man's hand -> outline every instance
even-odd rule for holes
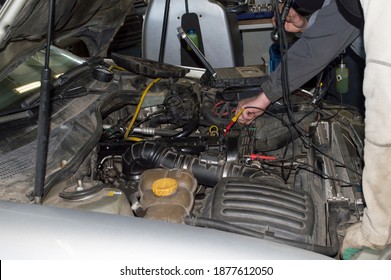
[[[238,104],[237,108],[236,109],[236,113],[238,113],[242,108],[246,108],[245,109],[240,116],[238,120],[238,122],[245,125],[249,125],[255,118],[263,114],[265,109],[270,105],[270,100],[266,97],[265,93],[262,92],[259,96],[241,100]]]
[[[290,8],[287,16],[286,19],[284,27],[287,32],[297,33],[302,32],[306,29],[307,25],[307,19],[296,12],[296,10],[292,8]],[[277,21],[276,16],[273,17],[273,23],[275,27]],[[284,4],[280,4],[280,12]]]

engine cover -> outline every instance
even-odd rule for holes
[[[235,178],[224,178],[215,186],[205,206],[202,216],[236,225],[261,232],[271,236],[309,243],[313,243],[312,238],[314,223],[314,208],[312,200],[309,194],[303,191],[292,190],[279,180],[273,177],[259,178],[261,179]]]

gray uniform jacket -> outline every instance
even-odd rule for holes
[[[299,88],[319,73],[331,62],[361,34],[361,30],[348,22],[339,11],[335,0],[325,1],[324,6],[316,12],[316,17],[309,20],[309,25],[298,40],[287,50],[287,59],[289,88],[291,92]],[[281,64],[262,85],[263,90],[270,101],[274,102],[282,97],[283,93],[281,79]]]

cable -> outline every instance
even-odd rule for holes
[[[254,106],[247,106],[241,109],[257,109],[264,112],[266,114],[279,120],[284,126],[288,128],[289,133],[290,137],[291,138],[287,139],[287,144],[284,146],[286,147],[283,154],[283,158],[286,156],[289,143],[288,142],[288,141],[292,143],[292,162],[294,158],[294,142],[293,144],[294,139],[292,131],[292,126],[286,122],[283,118],[278,117],[277,115],[273,113],[268,110],[264,109]],[[291,169],[285,177],[285,173],[284,169],[281,169],[281,171],[282,177],[285,182],[285,184],[288,180],[292,170]],[[242,112],[243,111],[238,112],[241,114]]]
[[[287,142],[285,146],[286,147],[283,154],[283,158],[285,158],[287,153],[288,141],[293,143],[294,139],[293,135],[292,128],[284,119],[279,117],[275,114],[265,109],[260,109],[262,108],[251,106],[249,106],[245,108],[250,108],[262,110],[264,113],[279,120],[283,125],[284,126],[288,129],[290,137],[291,138],[287,139]],[[288,172],[287,176],[285,176],[285,172],[283,168],[281,170],[282,177],[285,182],[285,184],[288,180],[291,173],[291,171]],[[292,157],[291,158],[293,162],[294,157],[294,153],[292,153]]]
[[[288,44],[287,37],[285,32],[284,23],[281,15],[278,11],[278,0],[275,1],[275,6],[277,10],[276,14],[278,30],[281,60],[281,66],[280,64],[281,74],[281,81],[283,96],[284,103],[286,112],[287,112],[288,116],[290,122],[288,126],[292,139],[293,139],[291,128],[292,125],[296,129],[299,134],[303,132],[298,126],[293,117],[293,113],[292,104],[290,98],[289,82],[288,71],[288,64],[287,66],[288,54],[287,52],[288,48]],[[292,146],[292,160],[295,154],[294,144],[291,140]],[[288,179],[290,175],[292,170],[290,170],[286,179],[283,173],[282,175],[284,180]],[[284,152],[284,156],[286,156],[288,144]],[[283,168],[281,172],[284,172]]]
[[[299,164],[301,165],[298,165],[297,169],[302,169],[312,173],[324,179],[328,180],[337,181],[346,184],[345,186],[356,186],[359,184],[355,184],[344,180],[336,177],[330,176],[323,172],[315,170],[312,166],[305,164],[304,168],[303,166],[300,166],[304,164]],[[309,168],[311,169],[306,169]]]
[[[220,118],[223,117],[228,116],[229,119],[231,117],[231,113],[229,110],[229,102],[221,101],[215,103],[212,109],[213,114],[218,117]]]
[[[279,28],[279,40],[281,56],[281,81],[282,85],[283,99],[286,111],[290,122],[289,127],[293,126],[298,133],[300,138],[307,147],[312,147],[318,152],[344,167],[345,168],[353,172],[361,177],[361,174],[331,156],[332,155],[327,154],[306,139],[307,135],[298,124],[298,122],[294,119],[293,114],[292,103],[291,103],[289,86],[288,67],[287,63],[288,57],[287,52],[288,46],[286,34],[283,25],[282,28]],[[277,12],[276,15],[277,23],[280,27],[282,25],[280,13]],[[292,158],[294,158],[294,146],[292,146]],[[274,1],[276,2],[276,7],[278,7],[278,1]],[[330,85],[331,81],[329,81],[328,86]],[[323,75],[322,73],[321,79]],[[320,120],[319,119],[318,124]]]
[[[148,85],[142,93],[140,99],[140,100],[136,108],[135,112],[131,121],[127,127],[126,132],[125,130],[124,139],[126,141],[134,141],[134,137],[129,137],[129,135],[132,129],[134,123],[138,115],[145,97],[146,95],[149,91],[152,86],[156,83],[162,79],[160,78],[156,78]]]
[[[362,176],[361,173],[360,173],[353,169],[345,165],[345,164],[328,154],[323,151],[318,147],[312,143],[303,138],[308,136],[304,136],[299,133],[299,136],[302,141],[308,148],[311,147],[321,154],[327,157],[333,161],[334,162],[340,165],[341,168],[345,168],[351,171],[360,177]],[[290,138],[292,143],[293,141],[293,137],[292,126],[291,126],[282,118],[273,113],[268,110],[253,106],[249,106],[245,107],[248,108],[257,109],[262,111],[266,114],[271,116],[281,121],[283,125],[287,127],[289,131],[291,138]],[[294,160],[294,152],[292,152],[291,162],[291,166],[293,166]],[[282,175],[283,179],[286,180],[289,178],[284,178],[284,175]],[[284,171],[282,171],[282,174],[284,174]]]
[[[357,185],[339,178],[331,176],[321,171],[317,170],[314,169],[314,167],[308,164],[303,162],[293,161],[293,166],[289,168],[291,168],[297,170],[301,169],[316,175],[324,179],[336,181],[338,181],[345,184],[345,187],[350,186],[357,186]],[[282,160],[266,161],[262,163],[271,167],[278,167],[282,168],[287,167],[286,164],[292,165],[292,161],[287,161],[283,159]],[[277,163],[282,163],[280,164]]]
[[[138,127],[144,123],[149,120],[153,117],[158,116],[156,115],[161,115],[165,110],[163,109],[152,113],[147,116],[142,120],[137,123],[136,123],[135,127]]]

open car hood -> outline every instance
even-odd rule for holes
[[[66,39],[75,38],[83,41],[87,46],[90,56],[105,56],[108,48],[113,37],[123,22],[127,14],[132,7],[134,1],[130,0],[68,0],[66,1],[56,1],[55,9],[54,32],[54,43],[60,43]],[[7,0],[1,5],[0,16],[0,81],[10,71],[20,64],[27,57],[45,45],[47,32],[48,19],[49,1],[45,0]]]

